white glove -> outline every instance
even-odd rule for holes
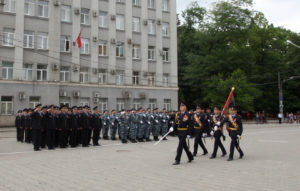
[[[166,121],[167,120],[163,120],[164,124]]]
[[[106,123],[103,124],[106,125]]]
[[[162,115],[159,115],[159,117],[162,117]]]
[[[202,135],[204,138],[207,137],[207,133],[203,133]]]
[[[143,121],[140,121],[140,124],[143,124]]]
[[[218,127],[216,126],[214,126],[214,131],[217,131],[218,129]]]
[[[148,122],[149,126],[151,123],[152,122]]]
[[[174,128],[172,127],[168,130],[171,132],[175,131],[174,130]]]
[[[239,135],[237,135],[237,138],[240,139],[242,137]]]
[[[111,124],[114,126],[114,123]]]
[[[210,122],[210,120],[207,121]]]
[[[107,117],[108,120],[111,118]]]
[[[220,120],[219,122],[218,120],[217,125],[220,126],[221,124]]]
[[[156,123],[160,122],[157,120],[156,120],[155,119]]]
[[[147,117],[145,116],[147,115],[143,114],[144,117]]]
[[[116,119],[119,119],[117,116]]]
[[[192,137],[189,135],[187,135],[187,138],[190,139]]]
[[[211,130],[210,135],[213,136],[214,132],[212,131]]]

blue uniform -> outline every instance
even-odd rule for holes
[[[111,115],[110,118],[110,131],[111,139],[114,140],[116,139],[116,134],[118,127],[118,119],[117,115]]]
[[[162,113],[160,116],[160,123],[162,136],[164,136],[168,131],[168,125],[169,117],[166,113]]]
[[[101,117],[102,127],[103,127],[102,134],[104,139],[108,139],[108,134],[110,121],[110,117],[108,115],[104,115]]]
[[[151,140],[149,139],[151,131],[152,131],[152,125],[151,121],[152,123],[151,117],[151,113],[147,113],[143,115],[145,115],[145,137],[147,141]]]
[[[153,128],[152,133],[154,137],[155,140],[158,140],[158,138],[160,130],[159,114],[156,112],[155,113],[154,112],[152,116]]]
[[[138,113],[138,133],[137,133],[139,141],[143,141],[142,140],[144,137],[145,133],[145,129],[146,115],[143,113]]]
[[[131,113],[129,117],[129,125],[130,123],[129,127],[130,125],[129,133],[129,137],[131,141],[135,141],[137,136],[137,129],[138,119],[138,115],[136,114]]]

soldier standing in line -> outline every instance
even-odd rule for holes
[[[191,161],[195,159],[194,158],[187,145],[186,138],[188,138],[189,139],[191,135],[191,131],[193,126],[193,121],[191,116],[187,111],[187,106],[185,102],[183,100],[180,104],[180,111],[176,116],[176,117],[175,121],[178,122],[174,125],[176,129],[177,127],[179,142],[177,150],[177,154],[174,162],[173,165],[179,165],[181,160],[181,157],[183,149],[184,149],[186,153],[188,158],[188,162],[193,162]]]
[[[41,113],[43,117],[42,116],[41,125],[41,148],[45,148],[46,147],[47,133],[47,121],[46,116],[48,107],[47,106],[43,106],[45,107],[42,107],[42,109]]]
[[[41,110],[42,105],[40,104],[38,104],[35,109],[32,113],[31,115],[32,123],[32,134],[34,147],[34,151],[40,151],[41,133],[41,121],[42,117]]]
[[[15,121],[16,133],[16,137],[18,142],[23,142],[22,135],[22,129],[24,129],[24,127],[22,125],[22,117],[23,115],[21,110],[19,110],[16,117]]]
[[[203,151],[203,155],[206,155],[208,152],[204,144],[203,145],[202,137],[206,138],[206,123],[207,117],[202,106],[197,105],[196,110],[196,112],[193,117],[194,121],[194,136],[195,134],[194,151],[193,156],[196,156],[197,154],[198,148],[198,144],[199,144]]]
[[[60,107],[61,112],[59,116],[60,121],[59,132],[59,142],[60,148],[66,148],[67,146],[67,140],[66,142],[67,137],[68,125],[67,106],[63,105],[62,104],[61,109]]]
[[[145,122],[145,138],[147,142],[153,141],[150,138],[150,134],[152,130],[151,117],[152,116],[151,113],[151,109],[149,108],[147,108],[147,112],[145,114],[144,112]]]
[[[137,115],[138,115],[138,133],[137,131],[138,142],[144,142],[144,141],[143,138],[144,140],[145,130],[145,124],[146,120],[145,116],[143,112],[143,108],[139,108],[139,111]]]
[[[222,114],[219,106],[215,106],[214,110],[214,114],[212,118],[213,124],[213,128],[210,133],[212,137],[213,135],[215,139],[213,154],[212,152],[210,159],[212,159],[216,158],[217,151],[220,146],[222,153],[222,157],[224,157],[227,153],[221,141],[221,138],[223,134],[223,122],[224,118]]]
[[[60,126],[60,116],[61,112],[58,106],[55,106],[55,125],[56,129],[55,130],[55,134],[54,147],[57,147],[55,148],[59,147],[59,142]]]
[[[137,131],[138,117],[135,109],[132,109],[132,112],[129,117],[129,125],[130,123],[129,135],[130,141],[133,143],[137,143],[136,139],[137,135]]]
[[[90,144],[92,137],[92,130],[93,132],[92,127],[93,119],[93,115],[91,111],[91,108],[88,106],[89,125],[88,136],[88,145],[92,145]]]
[[[47,131],[46,138],[46,143],[49,151],[54,149],[55,132],[55,115],[54,106],[50,105],[47,111],[47,112],[44,117],[45,117],[46,121],[46,133]]]
[[[111,140],[116,140],[116,135],[118,127],[118,118],[116,114],[116,110],[113,109],[111,112],[110,121],[110,130]]]
[[[23,111],[22,120],[22,124],[23,122],[22,126],[24,127],[25,135],[25,141],[26,143],[30,143],[29,138],[30,124],[28,112],[28,109],[25,108]]]
[[[169,116],[166,112],[166,110],[164,107],[160,116],[160,125],[162,129],[161,132],[162,132],[162,136],[164,136],[167,132],[168,134],[168,128]],[[163,140],[167,140],[166,136]]]
[[[70,115],[70,128],[71,132],[70,137],[70,146],[73,148],[77,146],[78,145],[77,140],[77,134],[79,127],[79,116],[78,111],[76,106],[73,106],[72,109],[72,113]]]
[[[82,139],[83,123],[82,117],[83,113],[81,105],[79,108],[78,106],[78,123],[77,138],[77,146],[80,144],[82,144]]]
[[[224,121],[225,124],[227,121],[229,128],[229,135],[231,138],[230,150],[230,154],[228,160],[228,161],[232,161],[233,159],[234,153],[234,149],[235,147],[238,151],[240,155],[240,159],[242,159],[244,155],[244,154],[241,148],[240,149],[239,141],[241,138],[243,131],[242,117],[237,114],[237,108],[236,106],[232,106],[230,112],[230,114]]]
[[[101,118],[103,130],[102,129],[103,139],[108,140],[109,138],[108,134],[110,121],[110,117],[109,117],[107,109],[106,111],[105,109],[104,114]]]
[[[83,112],[81,117],[83,130],[82,131],[82,146],[85,147],[89,147],[89,136],[90,120],[88,110],[88,106],[84,106],[83,108]]]
[[[99,141],[100,132],[102,124],[101,123],[101,117],[97,106],[92,109],[94,110],[93,117],[93,121],[92,125],[93,131],[93,145],[96,146],[100,146]]]
[[[120,133],[120,138],[122,141],[122,143],[127,143],[127,138],[129,126],[129,116],[126,110],[122,110],[121,113],[120,117],[119,117]]]
[[[159,117],[158,108],[155,108],[153,111],[152,117],[153,127],[152,133],[155,141],[156,141],[160,140],[158,138],[160,130],[160,123],[159,119],[160,121]]]

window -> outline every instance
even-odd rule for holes
[[[109,13],[100,11],[99,16],[99,27],[107,28],[108,26],[108,14]]]
[[[154,86],[155,84],[155,73],[149,73],[148,78],[148,85],[150,86]]]
[[[85,24],[88,25],[89,23],[89,9],[81,9],[81,24]]]
[[[148,49],[148,60],[155,60],[155,47],[151,46],[149,46]]]
[[[169,60],[169,49],[167,48],[163,48],[163,60],[164,62],[168,62]]]
[[[46,81],[47,79],[47,65],[38,64],[37,67],[37,80],[40,81]]]
[[[133,85],[139,85],[139,72],[134,71],[133,74],[132,81]]]
[[[38,49],[48,49],[48,33],[40,33],[42,32],[38,33]]]
[[[32,31],[24,31],[24,45],[23,43],[24,48],[34,48],[34,32]]]
[[[4,28],[3,30],[2,43],[3,46],[12,46],[10,47],[14,46],[15,30],[13,29],[8,28]]]
[[[132,50],[132,55],[133,59],[140,59],[140,45],[138,45],[134,44]]]
[[[61,7],[61,21],[66,22],[71,22],[71,6],[63,5]]]
[[[116,18],[116,29],[119,30],[125,30],[125,25],[124,27],[125,20],[124,15],[117,15]]]
[[[164,37],[168,37],[169,35],[169,23],[165,23],[165,21],[162,25],[162,34]]]
[[[1,114],[12,114],[13,112],[13,97],[11,96],[1,96]]]
[[[133,3],[131,3],[135,6],[140,6],[140,0],[133,0]]]
[[[148,8],[150,8],[154,9],[155,7],[155,0],[148,0]]]
[[[156,108],[156,99],[149,99],[149,108],[152,110]]]
[[[34,16],[35,14],[35,0],[25,0],[24,9],[24,13],[25,15]]]
[[[162,10],[164,11],[168,11],[169,9],[169,0],[162,0]]]
[[[117,71],[116,78],[116,84],[119,85],[123,85],[124,83],[124,71]]]
[[[121,111],[121,110],[125,109],[125,101],[122,99],[117,99],[116,105],[116,109],[117,111]]]
[[[81,54],[89,54],[89,39],[83,38],[81,38],[82,44],[82,46],[80,50],[81,52]]]
[[[155,20],[148,20],[148,34],[153,35],[157,34],[156,33],[156,27]]]
[[[60,51],[63,52],[70,52],[71,50],[70,41],[71,37],[67,36],[61,36],[60,45]]]
[[[10,12],[14,13],[15,11],[15,4],[16,0],[4,0],[4,6],[3,11],[6,12]]]
[[[99,108],[99,112],[102,113],[106,110],[108,109],[107,99],[105,98],[101,98],[103,99],[100,99],[99,103],[99,107],[97,108]]]
[[[30,80],[28,81],[32,80],[32,75],[33,71],[32,68],[32,64],[24,64],[23,67],[23,80]]]
[[[163,86],[167,87],[169,84],[169,75],[167,74],[163,74]]]
[[[141,107],[141,104],[139,99],[134,99],[133,102],[133,108],[137,110]]]
[[[88,70],[89,69],[83,68],[85,69],[80,69],[80,83],[87,83],[89,79]]]
[[[99,83],[103,84],[107,83],[107,75],[105,71],[101,72],[99,74],[99,80],[98,78]]]
[[[62,66],[60,70],[60,81],[63,82],[69,82],[70,80],[70,74],[69,67],[66,67]]]
[[[99,43],[99,56],[107,56],[107,41],[104,41],[100,40]]]
[[[39,103],[40,105],[40,97],[29,97],[29,108],[35,108]]]
[[[38,16],[43,17],[48,17],[49,2],[44,0],[39,0],[38,9]]]
[[[13,79],[13,62],[11,62],[3,61],[2,64],[2,79],[6,79],[9,80]]]
[[[119,57],[124,57],[124,43],[118,42],[116,45],[116,56]]]
[[[164,103],[163,107],[168,111],[171,111],[171,100],[169,99],[164,99]]]
[[[136,17],[133,17],[132,22],[132,31],[136,32],[140,32],[140,18]]]

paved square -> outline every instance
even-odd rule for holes
[[[16,133],[8,129],[0,129],[0,191],[13,190],[45,191],[70,190],[126,190],[130,191],[137,190],[215,190],[249,190],[272,191],[276,190],[295,191],[300,190],[300,125],[245,125],[244,132],[241,142],[241,147],[245,153],[245,158],[240,161],[235,154],[235,160],[227,163],[226,158],[219,157],[211,161],[208,156],[198,156],[193,163],[187,164],[187,156],[183,153],[181,166],[171,166],[174,160],[177,144],[177,138],[169,137],[169,141],[153,146],[154,142],[122,145],[117,141],[99,141],[104,146],[98,147],[81,148],[36,152],[32,152],[32,146],[24,143],[17,143],[14,137]],[[211,153],[213,142],[208,138],[205,143]],[[225,143],[226,150],[229,151],[229,136]],[[220,150],[217,155],[220,156]]]

